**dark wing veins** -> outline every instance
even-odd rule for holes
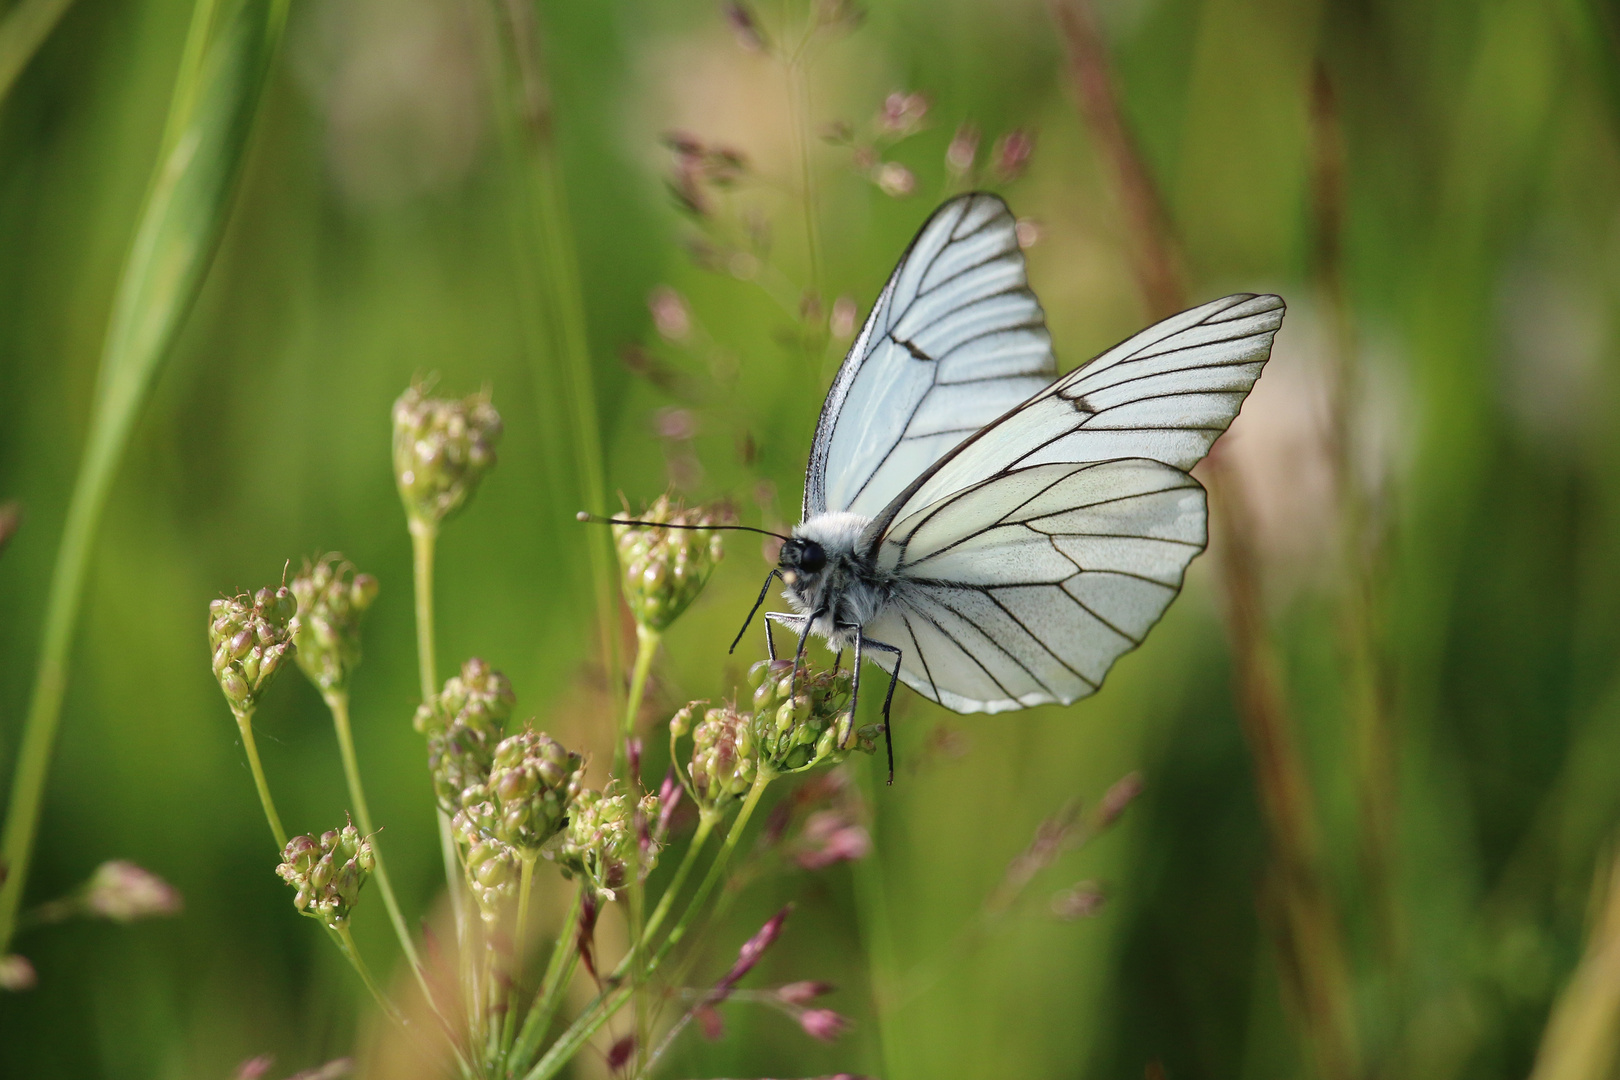
[[[888,335],[891,341],[905,348],[914,359],[926,362],[933,362],[934,358],[930,356],[912,341],[896,337],[891,331]]]

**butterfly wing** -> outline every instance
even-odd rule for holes
[[[803,506],[804,519],[826,511],[849,511],[873,517],[913,480],[964,439],[1051,382],[1056,370],[1042,309],[1028,286],[1013,216],[998,196],[977,192],[946,201],[923,226],[889,279],[830,389],[818,423],[807,473]]]
[[[1006,472],[949,496],[904,518],[888,533],[879,562],[896,580],[889,605],[863,629],[868,637],[901,649],[900,678],[919,693],[959,712],[995,712],[1053,702],[1067,704],[1096,690],[1115,658],[1139,644],[1179,590],[1187,563],[1206,546],[1205,491],[1192,477],[1170,465],[1142,458],[1079,464],[1044,464]]]
[[[875,550],[892,524],[952,494],[1011,471],[1041,464],[1099,461],[1136,457],[1158,461],[1183,471],[1190,470],[1231,423],[1270,355],[1271,343],[1286,310],[1281,297],[1238,293],[1184,312],[1145,330],[1060,379],[953,448],[914,479],[875,517],[862,539],[869,551]]]
[[[949,452],[900,492],[874,519],[861,541],[893,578],[892,603],[864,632],[902,649],[900,677],[917,691],[959,712],[998,711],[1051,702],[1068,703],[1095,690],[1116,658],[1138,644],[1179,590],[1186,566],[1205,546],[1206,510],[1203,490],[1188,472],[1232,421],[1267,359],[1285,307],[1278,297],[1239,295],[1184,312],[1137,335],[1025,401]]]

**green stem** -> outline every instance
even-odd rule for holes
[[[0,102],[2,102],[21,73],[71,5],[74,0],[23,0],[6,13],[0,24]]]
[[[510,1049],[517,1030],[516,1019],[519,975],[526,965],[528,946],[527,938],[529,910],[532,898],[533,875],[537,854],[520,851],[521,868],[512,967],[510,974],[506,1008],[503,1018],[498,1060],[503,1059]]]
[[[434,602],[434,564],[437,526],[412,516],[409,521],[413,552],[413,575],[419,673],[422,699],[428,702],[437,692]],[[440,807],[437,814],[442,859],[458,944],[466,948],[466,906],[461,885],[460,866],[449,815]]]
[[[661,640],[659,632],[637,624],[637,638],[638,646],[627,701],[615,754],[614,775],[623,775],[628,759],[628,743],[634,734],[636,721],[644,698],[647,680]],[[638,782],[640,778],[629,778]]]
[[[433,585],[434,577],[434,564],[437,529],[433,524],[412,517],[409,524],[413,548],[414,593],[420,685],[422,700],[427,701],[438,692],[439,686],[436,670]]]
[[[661,926],[697,860],[699,854],[719,818],[711,813],[704,813],[701,817],[693,836],[681,861],[648,921],[644,931],[644,937],[649,940]]]
[[[347,924],[344,923],[332,928],[341,950],[349,961],[379,1006],[390,1019],[403,1028],[409,1029],[408,1022],[383,992],[361,957]]]
[[[506,1058],[509,1072],[521,1066],[522,1062],[534,1053],[550,1026],[579,958],[574,939],[585,895],[583,884],[576,894],[557,936],[544,978],[515,1043]]]
[[[420,961],[389,877],[365,796],[353,741],[347,690],[337,689],[322,694],[332,715],[350,797],[362,831],[369,839],[375,862],[375,873],[384,904],[402,949],[431,1008],[435,1003],[422,971]]]
[[[728,865],[732,854],[765,789],[777,775],[762,764],[716,857],[683,914],[655,955],[654,965],[665,957],[684,936],[691,924],[695,914],[699,911]]]
[[[278,852],[284,850],[288,842],[288,836],[273,801],[257,748],[252,726],[253,710],[234,711],[234,712],[262,807],[278,846]]]

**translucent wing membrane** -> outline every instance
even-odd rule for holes
[[[879,552],[879,564],[896,577],[891,603],[865,629],[866,636],[901,648],[900,679],[920,693],[958,712],[995,712],[1053,702],[1067,704],[1096,690],[1113,661],[1140,642],[1180,589],[1186,566],[1206,545],[1206,510],[1203,488],[1182,470],[1155,460],[1131,459],[1081,464],[1045,464],[1009,471],[939,500],[895,523]]]
[[[1043,313],[1027,282],[1014,219],[998,196],[980,193],[949,200],[923,227],[893,273],[838,374],[820,416],[807,474],[803,510],[805,519],[826,511],[851,511],[870,518],[961,441],[1051,382],[1055,367]]]
[[[1017,470],[1045,464],[1147,458],[1183,471],[1192,469],[1231,422],[1264,366],[1285,309],[1280,297],[1239,294],[1178,314],[1140,333],[1054,383],[955,448],[918,477],[877,515],[862,540],[868,552],[880,544],[891,524],[964,489]]]

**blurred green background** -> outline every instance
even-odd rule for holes
[[[1614,6],[1597,0],[1097,0],[1123,103],[1183,244],[1193,302],[1235,291],[1279,291],[1291,304],[1272,364],[1224,445],[1252,509],[1268,614],[1345,955],[1361,1077],[1524,1077],[1596,919],[1620,814],[1620,67]],[[416,700],[408,539],[390,476],[388,406],[414,375],[436,372],[450,394],[489,386],[507,424],[499,467],[440,543],[440,667],[480,654],[513,678],[522,713],[602,758],[610,736],[571,457],[579,442],[531,296],[520,159],[503,143],[491,5],[448,0],[298,0],[270,83],[221,248],[121,468],[94,556],[29,898],[63,894],[105,858],[133,858],[183,890],[183,917],[128,927],[68,923],[19,937],[40,985],[0,999],[0,1076],[225,1078],[248,1056],[275,1053],[280,1076],[364,1046],[371,1023],[360,987],[281,885],[233,724],[208,670],[203,611],[213,595],[278,580],[286,560],[338,548],[383,582],[353,694],[359,752],[405,906],[426,915],[441,885],[422,743],[408,723]],[[960,719],[900,692],[895,787],[869,784],[875,853],[867,862],[760,881],[715,943],[715,971],[775,905],[801,903],[754,984],[825,977],[856,1030],[826,1047],[771,1012],[731,1006],[724,1040],[687,1039],[667,1076],[1270,1078],[1319,1074],[1275,934],[1267,833],[1234,695],[1215,555],[1197,561],[1182,599],[1094,700],[1012,716]],[[538,4],[611,489],[638,505],[673,484],[691,499],[730,497],[745,522],[792,523],[810,432],[842,343],[806,355],[795,314],[752,281],[695,266],[659,136],[675,128],[744,151],[752,172],[731,200],[771,226],[771,273],[802,286],[808,273],[783,69],[743,46],[709,2]],[[26,518],[0,561],[0,764],[8,776],[33,675],[46,585],[83,444],[108,310],[156,152],[191,10],[183,0],[78,0],[0,105],[0,500],[19,500]],[[1061,42],[1043,3],[892,0],[814,58],[809,121],[866,124],[893,90],[927,95],[927,128],[886,152],[917,181],[909,198],[885,193],[837,146],[814,146],[823,290],[867,308],[908,238],[947,189],[945,149],[957,127],[1038,135],[1028,172],[1000,189],[1038,235],[1028,259],[1065,367],[1147,324],[1112,170],[1074,107]],[[731,660],[723,652],[766,568],[757,544],[742,538],[669,644],[646,717],[654,725],[687,698],[725,696],[764,647],[754,634]],[[342,820],[344,784],[320,698],[296,676],[280,680],[259,713],[260,744],[288,826],[314,832]],[[1025,904],[974,948],[963,935],[1041,820],[1136,769],[1146,788],[1115,829],[1038,877]],[[1368,669],[1389,731],[1387,876],[1370,863],[1351,683]],[[1371,664],[1347,660],[1346,599],[1361,594],[1341,555],[1346,487],[1365,520]],[[1325,252],[1313,165],[1342,132],[1343,247]],[[1081,880],[1102,882],[1109,900],[1095,917],[1065,922],[1049,914],[1050,895]],[[647,299],[665,285],[691,303],[684,341],[659,335]],[[380,903],[356,918],[360,945],[385,969],[395,955]],[[1352,482],[1341,485],[1328,437],[1335,414],[1347,421]]]

